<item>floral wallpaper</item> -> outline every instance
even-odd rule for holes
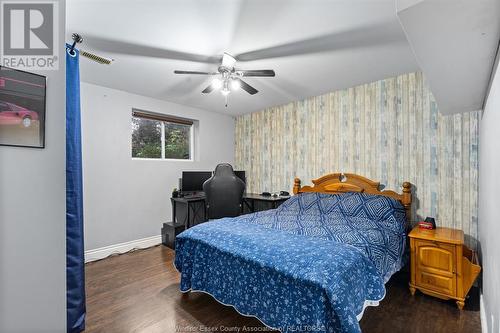
[[[236,146],[235,151],[236,169],[246,171],[248,192],[292,190],[294,177],[299,177],[304,185],[311,184],[311,180],[325,174],[338,171],[356,173],[381,182],[386,188],[401,191],[401,186],[404,181],[412,182],[414,189],[414,221],[427,216],[434,216],[438,225],[462,229],[467,236],[466,242],[474,248],[477,234],[478,184],[478,143],[479,111],[447,116],[440,114],[435,101],[422,73],[417,72],[386,79],[271,108],[237,117],[236,122]]]

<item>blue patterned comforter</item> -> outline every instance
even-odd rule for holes
[[[361,332],[358,321],[366,305],[374,305],[385,296],[384,284],[395,271],[400,270],[405,241],[404,224],[404,208],[396,201],[387,197],[355,193],[332,195],[313,193],[306,193],[292,197],[277,209],[204,223],[181,233],[176,240],[176,251],[175,266],[181,273],[181,291],[197,290],[209,293],[222,303],[232,305],[242,314],[256,316],[267,325],[285,332]]]

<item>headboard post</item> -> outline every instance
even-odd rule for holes
[[[298,194],[300,192],[301,186],[301,181],[297,176],[294,180],[293,192],[294,194]]]
[[[401,200],[406,212],[406,216],[409,222],[411,219],[411,183],[409,182],[404,182],[402,186],[402,190],[403,194],[402,195],[402,200]]]

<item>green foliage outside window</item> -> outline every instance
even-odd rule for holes
[[[163,139],[165,148],[163,157],[166,159],[191,159],[191,154],[190,150],[191,144],[191,125],[187,125],[140,118],[138,117],[132,117],[132,157],[139,158],[162,158],[162,139]],[[162,129],[164,125],[164,138],[161,137]]]
[[[176,159],[190,159],[190,134],[191,126],[189,125],[178,124],[165,122],[165,158]]]
[[[161,158],[161,122],[159,121],[145,119],[134,117],[132,119],[132,157],[141,158]]]

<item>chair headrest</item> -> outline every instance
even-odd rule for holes
[[[235,175],[233,169],[233,168],[230,164],[226,163],[222,163],[217,165],[214,172],[214,176],[231,176]]]

